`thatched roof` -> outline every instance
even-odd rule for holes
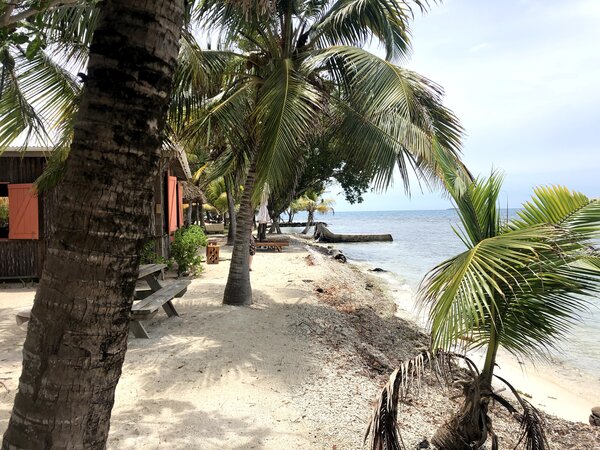
[[[200,201],[203,203],[207,203],[206,198],[202,190],[197,186],[190,182],[182,181],[183,191],[183,197],[184,201]]]
[[[185,151],[178,145],[167,141],[163,146],[163,153],[169,158],[169,166],[174,175],[181,180],[190,180],[192,176]]]

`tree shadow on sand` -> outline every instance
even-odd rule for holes
[[[418,348],[426,344],[427,338],[415,325],[402,319],[378,313],[370,306],[333,307],[329,304],[301,301],[301,297],[314,296],[311,290],[292,290],[292,296],[298,296],[299,301],[279,302],[258,289],[254,290],[256,304],[251,307],[233,307],[220,305],[222,285],[201,283],[192,294],[177,300],[176,306],[180,314],[180,318],[168,319],[163,313],[148,325],[151,340],[131,339],[124,373],[132,372],[134,388],[151,393],[160,393],[160,398],[169,399],[181,397],[198,389],[217,397],[232,384],[239,383],[250,389],[265,389],[264,380],[270,380],[266,390],[281,390],[292,399],[308,389],[314,395],[330,386],[316,386],[326,377],[324,371],[345,371],[350,367],[367,379],[377,379],[380,384],[400,359],[414,355]],[[352,386],[336,385],[340,404],[353,405],[352,423],[344,424],[346,434],[351,430],[353,441],[358,449],[371,407],[379,389],[372,384],[356,383]],[[219,400],[206,397],[197,401],[197,407],[211,412]],[[245,432],[237,414],[233,423],[225,427],[225,432]],[[254,397],[241,393],[234,398],[241,405],[256,401]],[[256,406],[264,416],[277,411],[266,411],[271,405],[259,401]],[[270,434],[277,434],[282,428],[263,426]],[[206,433],[210,439],[212,433],[204,425],[195,433]],[[294,433],[291,416],[283,419]],[[138,403],[147,401],[147,394],[140,392]],[[362,396],[348,394],[358,389],[365,391]],[[153,400],[157,409],[163,408],[161,401]],[[222,402],[227,402],[233,397],[223,394]],[[144,373],[134,373],[139,366],[145,367]],[[309,429],[313,425],[308,417],[304,422]],[[332,407],[329,398],[322,408]],[[330,365],[323,365],[324,358],[330,361]],[[293,409],[293,405],[277,407]],[[313,407],[320,408],[318,399]],[[203,298],[203,292],[211,294]],[[202,412],[196,418],[202,420]]]
[[[167,449],[193,449],[214,450],[226,448],[233,450],[264,448],[262,442],[271,433],[268,428],[253,426],[251,418],[232,418],[215,411],[198,411],[192,402],[163,398],[165,399],[141,400],[131,407],[122,409],[113,413],[108,449],[120,450],[146,448]]]

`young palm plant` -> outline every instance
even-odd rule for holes
[[[578,318],[588,299],[600,291],[600,253],[592,246],[600,231],[600,201],[558,186],[537,188],[531,201],[525,203],[515,219],[503,224],[497,201],[503,179],[495,173],[487,179],[478,179],[460,193],[450,189],[463,228],[458,232],[466,247],[464,252],[443,262],[427,274],[419,288],[419,299],[430,308],[431,344],[432,351],[419,356],[416,361],[407,361],[401,370],[393,374],[381,397],[370,427],[372,449],[401,449],[396,429],[396,402],[406,394],[408,380],[420,371],[413,368],[429,365],[435,370],[439,370],[438,356],[467,359],[468,375],[457,383],[462,389],[464,401],[460,409],[435,434],[431,442],[437,449],[454,450],[479,448],[491,437],[494,450],[499,447],[488,412],[490,402],[495,401],[504,406],[521,422],[526,449],[548,449],[538,412],[509,385],[509,389],[517,398],[521,412],[493,391],[492,384],[497,353],[500,347],[519,357],[544,358],[568,334],[569,328]],[[480,371],[463,353],[474,348],[485,351],[485,361]]]
[[[267,180],[274,190],[280,190],[297,172],[296,167],[308,142],[325,116],[331,116],[331,127],[347,149],[348,157],[369,167],[369,173],[376,173],[374,184],[382,188],[389,184],[395,167],[399,168],[404,184],[408,190],[408,174],[412,169],[427,181],[435,180],[439,173],[434,142],[456,166],[462,167],[458,155],[462,130],[455,116],[441,104],[441,88],[424,77],[396,65],[410,52],[408,24],[413,8],[425,9],[428,2],[401,0],[365,0],[310,1],[288,0],[266,3],[266,8],[243,9],[240,2],[225,2],[206,0],[200,2],[196,14],[200,23],[208,30],[218,32],[218,41],[212,54],[224,64],[222,91],[210,99],[197,117],[191,116],[184,129],[186,139],[197,142],[217,131],[223,133],[237,159],[245,160],[248,171],[238,219],[238,226],[224,303],[240,305],[252,303],[252,295],[247,265],[253,198]],[[387,53],[385,60],[360,47],[372,41],[380,43]]]

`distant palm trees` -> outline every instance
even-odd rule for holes
[[[334,211],[333,204],[336,202],[332,199],[325,199],[315,192],[309,192],[293,202],[291,207],[296,211],[305,211],[308,213],[307,218],[307,222],[305,228],[302,232],[302,234],[307,234],[309,230],[314,224],[314,214],[317,213],[324,214]]]
[[[488,404],[494,400],[506,407],[522,424],[527,448],[538,450],[547,448],[541,422],[534,408],[508,385],[518,400],[521,412],[492,390],[497,351],[501,347],[519,357],[542,358],[565,336],[586,306],[586,300],[600,292],[600,252],[592,246],[600,234],[600,200],[557,186],[536,189],[534,197],[524,205],[517,218],[503,223],[497,202],[503,178],[493,173],[488,179],[476,179],[461,192],[450,188],[461,223],[457,232],[467,248],[464,252],[445,261],[430,271],[423,281],[419,291],[420,301],[430,307],[431,339],[432,354],[428,353],[404,364],[404,369],[394,374],[384,392],[372,425],[372,449],[400,448],[389,444],[395,441],[395,408],[389,400],[402,397],[408,378],[418,373],[416,361],[438,367],[435,356],[441,349],[443,357],[456,350],[482,349],[485,353],[485,361],[481,372],[467,359],[470,375],[459,382],[465,399],[462,408],[433,436],[432,443],[438,448],[448,450],[480,448],[490,436],[496,449],[497,444],[488,413]]]

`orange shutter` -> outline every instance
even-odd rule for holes
[[[167,201],[168,209],[168,230],[169,234],[177,230],[178,211],[177,184],[177,178],[172,176],[168,176],[168,197]]]
[[[32,184],[8,184],[9,202],[9,239],[24,239],[35,240],[39,239],[38,196],[34,189]]]
[[[183,187],[181,182],[178,182],[178,203],[179,223],[179,228],[183,227],[184,223],[183,206]]]

